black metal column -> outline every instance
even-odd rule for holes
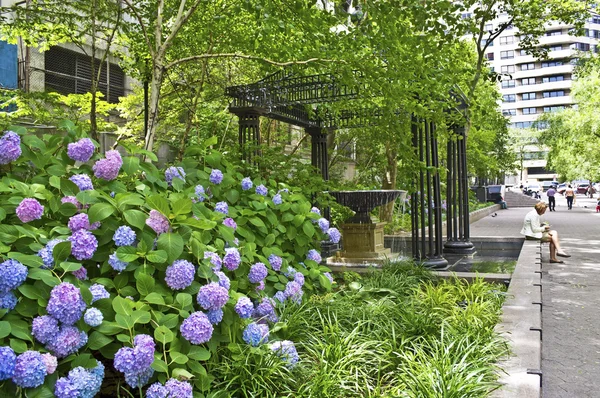
[[[252,110],[245,111],[247,112],[237,114],[239,119],[239,132],[238,136],[240,148],[242,152],[242,159],[246,160],[247,162],[252,163],[257,157],[261,156],[260,143],[261,145],[260,124],[260,112]]]
[[[327,130],[319,127],[309,127],[304,130],[311,136],[311,164],[320,170],[322,178],[327,182],[329,179],[328,161],[327,139]]]

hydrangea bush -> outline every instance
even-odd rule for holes
[[[27,396],[92,397],[105,385],[119,385],[135,396],[148,389],[147,396],[192,396],[192,390],[209,394],[214,376],[205,370],[207,363],[219,361],[220,350],[237,345],[250,345],[264,349],[265,355],[276,355],[290,367],[300,361],[292,342],[278,339],[278,312],[282,306],[300,304],[307,293],[330,289],[333,282],[328,268],[320,264],[319,242],[326,239],[339,240],[339,234],[297,189],[242,174],[219,153],[204,147],[189,147],[183,162],[160,172],[152,163],[139,160],[141,154],[156,160],[152,153],[129,148],[127,154],[111,151],[99,153],[97,144],[69,129],[67,136],[47,135],[40,138],[18,127],[0,137],[0,220],[0,360],[1,396],[17,396],[25,391]]]

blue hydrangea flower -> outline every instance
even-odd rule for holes
[[[183,168],[179,167],[171,166],[165,170],[165,179],[169,186],[170,184],[171,186],[173,178],[178,178],[185,182],[185,178],[186,174]]]
[[[256,285],[255,290],[257,293],[263,291],[265,289],[266,285],[264,280],[262,280]]]
[[[27,267],[26,267],[18,261],[13,259],[9,259],[0,264],[0,293],[6,293],[17,288],[26,280],[28,273]]]
[[[282,198],[280,194],[278,192],[272,199],[273,203],[276,205],[280,205],[282,202]]]
[[[215,253],[213,252],[207,251],[205,252],[204,253],[204,259],[209,259],[210,257],[210,261],[213,266],[213,268],[212,266],[213,271],[218,271],[221,269],[222,265],[222,261],[220,257]]]
[[[20,146],[21,142],[20,136],[16,133],[12,131],[7,131],[0,139],[0,164],[7,164],[18,159],[21,155],[22,151]]]
[[[24,198],[16,208],[16,213],[21,222],[25,223],[36,220],[42,218],[44,207],[36,199],[30,198]]]
[[[208,284],[201,287],[198,293],[197,301],[200,306],[206,310],[220,309],[226,304],[229,299],[229,293],[226,289],[215,282],[212,282]]]
[[[302,273],[298,272],[297,272],[294,277],[294,281],[297,283],[302,287],[304,285],[305,279],[304,275]]]
[[[282,291],[277,291],[273,297],[275,299],[281,303],[284,303],[286,299],[285,293]]]
[[[168,398],[193,398],[193,391],[192,386],[189,382],[185,381],[179,381],[175,379],[171,378],[166,382],[165,386],[168,392]]]
[[[314,249],[310,249],[307,255],[307,260],[311,260],[316,262],[319,263],[322,261],[321,254],[320,256],[319,252]]]
[[[58,365],[58,362],[56,357],[49,353],[44,353],[43,355],[42,353],[42,358],[46,367],[47,373],[49,375],[53,374],[55,372]]]
[[[201,185],[197,185],[195,188],[195,192],[196,198],[193,198],[193,201],[198,202],[202,202],[205,200],[206,196],[204,187]]]
[[[288,340],[278,342],[274,342],[269,345],[269,348],[286,363],[289,368],[293,368],[299,361],[299,356],[293,342]]]
[[[118,259],[117,254],[116,252],[110,255],[108,260],[108,264],[115,270],[119,272],[125,270],[128,265],[129,264]]]
[[[43,384],[47,371],[41,354],[36,351],[27,351],[17,356],[15,364],[14,373],[11,380],[18,386],[24,388],[34,388]]]
[[[59,325],[58,321],[54,318],[48,315],[40,316],[33,319],[32,326],[32,333],[33,337],[41,343],[46,344],[51,341],[55,339],[59,332]]]
[[[93,297],[92,299],[92,303],[93,303],[101,299],[110,298],[110,294],[109,293],[103,285],[99,284],[93,284],[89,289]]]
[[[275,310],[275,302],[270,298],[265,297],[258,306],[257,304],[252,316],[260,322],[266,320],[274,323],[278,321],[278,317]]]
[[[327,233],[327,231],[329,228],[330,224],[328,220],[324,218],[320,218],[318,221],[318,224],[320,228],[323,233]]]
[[[331,242],[335,243],[339,243],[341,238],[341,235],[338,229],[336,228],[329,228],[327,231],[327,235],[328,235]]]
[[[0,349],[0,380],[6,380],[13,377],[16,363],[16,356],[12,348],[3,345]]]
[[[268,273],[268,271],[265,265],[264,264],[259,262],[251,266],[248,276],[249,281],[252,283],[259,283],[264,279],[265,279]]]
[[[113,236],[113,240],[118,247],[123,246],[129,246],[133,245],[137,237],[135,232],[128,226],[120,226],[115,232]]]
[[[281,269],[282,263],[282,258],[274,254],[271,254],[268,258],[269,263],[271,267],[274,271],[278,271]]]
[[[126,382],[130,387],[135,388],[142,387],[148,383],[154,374],[154,369],[150,367],[144,369],[141,373],[125,373],[125,378]]]
[[[104,365],[99,362],[95,369],[86,369],[80,366],[73,369],[69,372],[67,377],[63,377],[57,380],[55,387],[55,394],[57,398],[70,398],[74,397],[81,398],[92,398],[96,396],[100,390],[104,376]]]
[[[332,273],[326,272],[325,271],[324,276],[326,277],[331,281],[329,282],[334,283],[334,279],[332,275],[330,274]]]
[[[284,293],[287,298],[291,298],[295,296],[300,292],[302,287],[298,282],[294,281],[289,281],[286,285]]]
[[[187,318],[183,321],[180,327],[180,331],[183,337],[191,343],[194,344],[202,344],[209,341],[211,339],[213,331],[213,327],[207,316],[199,310],[198,312],[194,312]]]
[[[174,290],[181,290],[186,288],[191,285],[194,279],[195,273],[195,266],[187,260],[175,260],[173,264],[167,267],[165,281],[170,288]]]
[[[218,309],[214,310],[210,310],[206,313],[207,317],[211,323],[211,324],[216,325],[220,323],[222,321],[223,317],[223,310],[221,309]]]
[[[98,247],[98,242],[95,236],[90,232],[81,228],[80,230],[74,232],[68,239],[72,244],[71,254],[78,260],[88,260],[92,258],[94,254]]]
[[[269,329],[267,325],[263,324],[254,323],[250,323],[244,330],[242,336],[244,341],[248,344],[255,347],[262,343],[266,343],[268,341],[269,333]]]
[[[45,269],[49,269],[53,268],[54,263],[53,254],[53,250],[55,246],[60,243],[65,241],[61,239],[54,239],[47,242],[46,247],[44,247],[38,251],[38,256],[41,257],[44,264],[41,268]]]
[[[297,272],[296,269],[290,266],[289,265],[284,273],[284,277],[285,276],[288,278],[292,278],[294,277],[296,272]]]
[[[99,309],[95,308],[90,308],[85,312],[84,317],[84,322],[90,326],[94,327],[98,326],[102,323],[103,319],[103,315]]]
[[[254,310],[254,306],[251,300],[247,297],[244,296],[239,298],[234,308],[236,312],[240,317],[241,318],[246,319],[251,317],[253,313]]]
[[[269,193],[268,192],[267,188],[263,185],[262,184],[258,186],[257,186],[255,190],[256,193],[260,195],[265,196]]]
[[[169,393],[165,386],[163,386],[160,382],[156,382],[149,387],[146,392],[146,398],[167,398]]]
[[[253,186],[252,180],[248,177],[246,177],[242,179],[241,184],[242,190],[248,190],[252,188]]]
[[[67,147],[67,155],[72,159],[76,161],[85,162],[89,161],[93,154],[95,147],[92,141],[88,138],[83,138],[78,141],[73,143],[69,143]]]
[[[241,257],[239,252],[237,248],[226,248],[225,250],[226,254],[223,258],[223,263],[225,267],[226,268],[231,271],[232,271],[236,270],[239,266],[241,262]]]
[[[211,172],[209,179],[210,182],[214,184],[219,184],[222,182],[223,178],[223,174],[220,170],[216,169],[213,169]]]
[[[60,328],[58,333],[54,339],[47,341],[46,348],[53,353],[56,357],[61,358],[65,357],[76,352],[87,343],[88,338],[86,333],[84,331],[80,331],[77,327],[73,326],[62,325]]]
[[[17,304],[17,298],[13,292],[9,292],[5,293],[1,293],[0,296],[0,308],[3,309],[11,310],[15,308]]]
[[[223,202],[218,202],[215,206],[215,211],[219,212],[225,215],[229,214],[228,213],[228,205],[226,202],[222,201]]]
[[[320,210],[316,207],[312,207],[311,210],[311,212],[316,214],[321,215],[321,214]]]
[[[230,289],[230,280],[223,272],[219,271],[214,271],[215,275],[219,278],[218,284],[224,288],[228,290]]]
[[[67,325],[72,325],[80,319],[86,306],[79,289],[73,285],[67,282],[63,282],[52,289],[50,298],[47,307],[48,314]]]
[[[80,190],[81,191],[89,190],[93,190],[94,189],[93,184],[90,177],[86,174],[77,174],[70,177],[69,180],[76,184]]]
[[[151,336],[143,334],[139,334],[134,339],[134,348],[123,347],[118,350],[114,358],[114,368],[125,374],[127,383],[132,387],[140,385],[145,385],[148,381],[152,374],[148,375],[148,370],[154,360],[155,344]]]

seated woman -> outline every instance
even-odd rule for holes
[[[539,217],[544,214],[547,208],[546,202],[538,202],[534,207],[534,209],[526,214],[521,234],[525,235],[525,239],[538,240],[550,243],[550,263],[564,263],[555,256],[570,257],[570,255],[561,250],[557,231],[551,230],[549,225],[543,225]]]

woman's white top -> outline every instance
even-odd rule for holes
[[[536,238],[541,240],[544,230],[545,232],[545,226],[542,226],[540,216],[535,209],[534,209],[527,213],[524,220],[523,227],[520,233],[524,235]]]

